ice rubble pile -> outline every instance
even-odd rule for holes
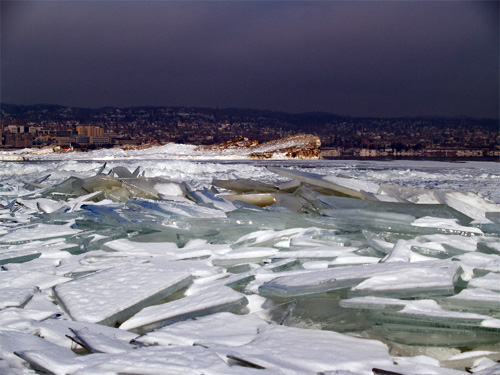
[[[209,189],[159,178],[146,178],[121,166],[107,172],[104,165],[93,178],[71,178],[55,186],[45,186],[46,178],[26,183],[15,199],[0,199],[0,373],[29,374],[38,371],[55,374],[467,374],[466,370],[482,375],[500,373],[500,207],[472,193],[427,190],[268,167],[289,181],[276,186],[248,179],[213,180]]]

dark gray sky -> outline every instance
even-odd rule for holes
[[[16,104],[46,103],[85,107],[154,105],[175,106],[241,107],[292,112],[323,111],[352,116],[415,116],[424,115],[465,116],[499,118],[499,7],[496,1],[218,1],[11,1],[1,0],[1,102]]]

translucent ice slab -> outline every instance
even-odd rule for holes
[[[421,217],[430,216],[452,219],[457,219],[464,223],[470,223],[470,218],[462,213],[444,204],[420,204],[412,203],[390,202],[367,200],[363,200],[343,197],[331,196],[319,196],[318,199],[329,206],[336,209],[363,209],[384,212],[390,212],[404,214],[413,216],[417,218]]]
[[[440,262],[429,261],[425,262],[405,263],[400,262],[390,263],[381,263],[368,265],[350,266],[320,270],[313,272],[299,272],[285,276],[279,277],[259,287],[259,293],[266,296],[289,297],[322,293],[333,290],[355,287],[364,280],[376,277],[392,278],[391,285],[387,285],[388,288],[394,288],[393,292],[412,294],[424,293],[425,289],[419,287],[416,275],[412,282],[406,283],[407,275],[420,274],[423,278],[421,282],[436,283],[436,288],[449,292],[453,287],[453,282],[457,276],[459,266],[451,262],[445,265]]]
[[[408,267],[407,269],[370,277],[353,288],[349,292],[349,296],[374,296],[404,298],[420,298],[441,295],[453,295],[456,282],[461,272],[461,268],[452,262],[443,263],[439,267],[433,266]]]
[[[375,193],[379,190],[379,185],[371,182],[361,180],[342,178],[334,176],[325,176],[317,174],[295,170],[273,167],[268,167],[268,170],[281,176],[297,180],[316,186],[318,186],[329,189],[338,193],[362,199],[370,199],[370,195],[366,193]]]
[[[225,218],[226,214],[222,210],[202,206],[191,203],[162,201],[158,202],[150,200],[134,200],[131,204],[137,205],[152,212],[161,214],[165,216],[180,216],[200,218]]]
[[[131,330],[142,332],[148,331],[170,324],[187,319],[204,316],[223,311],[236,312],[240,311],[248,302],[244,295],[233,290],[227,287],[217,287],[170,302],[163,304],[145,308],[121,325],[119,329]]]
[[[497,343],[500,332],[500,321],[489,316],[464,312],[443,310],[434,300],[427,300],[407,301],[388,298],[363,297],[340,301],[340,306],[347,308],[368,309],[371,313],[371,319],[375,324],[373,328],[377,333],[393,341],[411,345],[434,346],[470,346]]]
[[[130,264],[105,270],[56,286],[54,290],[55,296],[62,306],[75,320],[110,325],[123,321],[146,306],[162,299],[187,285],[191,280],[191,275],[186,272],[168,272],[168,269],[163,269],[146,264],[134,265]]]
[[[213,193],[207,189],[196,191],[190,191],[189,195],[196,203],[205,205],[221,210],[225,212],[232,211],[236,210],[237,208],[232,202],[231,200],[227,200],[224,196],[220,196]]]
[[[212,179],[212,185],[222,188],[233,191],[238,194],[249,193],[272,193],[277,191],[277,188],[275,186],[258,181],[249,179],[240,178],[238,179],[230,180]]]
[[[247,193],[243,194],[222,194],[219,196],[230,202],[236,202],[234,203],[241,202],[248,203],[260,207],[264,207],[272,205],[276,202],[276,195],[271,193],[262,193],[254,194]]]
[[[412,202],[410,203],[427,204],[438,204],[442,203],[436,195],[434,190],[403,186],[399,185],[391,184],[381,184],[377,194],[388,195],[395,198],[400,202],[405,203]]]
[[[455,295],[439,300],[440,305],[449,309],[453,309],[477,312],[481,314],[489,314],[496,317],[500,317],[500,293],[491,290],[478,288],[468,288]]]

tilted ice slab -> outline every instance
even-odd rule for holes
[[[124,344],[128,344],[131,340],[135,339],[138,335],[120,329],[92,323],[88,322],[82,322],[70,320],[65,314],[64,317],[52,319],[48,319],[39,322],[37,321],[31,323],[32,333],[37,335],[55,344],[66,347],[69,349],[74,348],[75,344],[67,337],[74,331],[80,332],[85,331],[88,335],[105,338],[112,338],[115,342],[116,340]]]
[[[147,331],[180,321],[196,317],[204,316],[223,311],[236,312],[240,311],[248,302],[244,295],[235,291],[228,287],[217,287],[170,302],[145,308],[128,320],[121,324],[120,329],[140,331]]]
[[[188,285],[191,280],[191,275],[187,272],[171,272],[167,269],[145,264],[128,264],[105,270],[54,287],[55,297],[74,320],[111,325],[124,320],[143,308],[163,298]]]
[[[26,369],[24,361],[18,357],[15,353],[22,351],[36,350],[56,352],[58,355],[62,355],[68,357],[77,357],[70,349],[61,347],[37,336],[26,333],[16,330],[6,330],[0,329],[0,357],[2,361],[6,361],[10,366],[9,372],[1,373],[4,374],[16,373],[14,369]],[[0,366],[0,373],[2,369]]]
[[[374,291],[375,286],[382,294],[385,287],[391,288],[391,293],[402,293],[409,296],[426,292],[426,287],[421,286],[427,284],[430,293],[449,294],[453,289],[460,267],[457,263],[451,262],[445,263],[433,261],[426,262],[404,263],[403,262],[383,263],[327,269],[314,272],[302,272],[292,273],[287,276],[278,277],[271,281],[259,287],[259,293],[266,296],[290,297],[327,292],[333,290],[355,287],[363,281],[372,278],[372,282],[367,280],[366,287]]]
[[[134,342],[144,345],[163,345],[190,346],[195,344],[199,344],[207,346],[215,344],[230,346],[238,346],[250,343],[257,336],[258,332],[269,324],[253,314],[245,315],[238,315],[226,312],[216,313],[216,314],[176,323],[145,334],[134,340]]]
[[[311,185],[318,186],[332,190],[345,195],[363,199],[370,199],[370,193],[375,194],[379,189],[379,185],[368,181],[344,178],[333,176],[325,176],[313,173],[274,167],[268,167],[268,170],[281,176],[307,183]]]
[[[133,204],[138,205],[149,211],[160,214],[167,217],[174,216],[178,216],[196,218],[225,218],[226,214],[221,210],[198,205],[193,202],[177,202],[161,201],[157,202],[150,200],[132,200]]]

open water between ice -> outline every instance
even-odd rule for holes
[[[125,160],[45,160],[29,162],[0,162],[0,374],[299,374],[498,374],[500,356],[500,164],[495,162],[331,161],[209,161],[129,159]]]

